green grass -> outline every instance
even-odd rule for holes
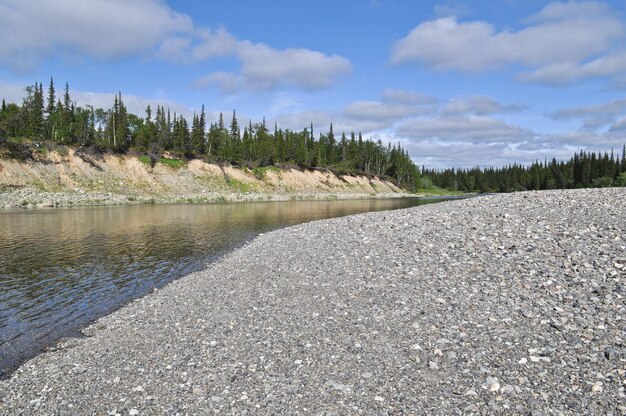
[[[230,180],[230,185],[232,190],[236,192],[246,193],[251,191],[252,187],[248,184],[232,178]]]
[[[152,162],[151,157],[147,155],[141,155],[143,156],[139,156],[138,159],[139,161],[147,165],[151,166]]]
[[[258,167],[253,169],[253,173],[257,179],[262,180],[265,178],[268,172],[273,172],[277,174],[279,174],[282,172],[281,169],[275,166],[267,166],[263,167]]]
[[[449,190],[441,188],[430,188],[426,189],[418,189],[413,192],[420,194],[424,194],[434,196],[458,196],[466,194],[464,193],[466,192]]]
[[[176,159],[172,159],[164,157],[160,158],[159,162],[174,169],[178,169],[184,167],[186,163],[184,160]]]

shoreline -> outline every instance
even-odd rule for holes
[[[204,195],[159,197],[154,198],[140,197],[132,197],[125,195],[108,193],[64,192],[40,192],[32,189],[0,192],[0,208],[7,209],[19,209],[63,208],[85,206],[151,205],[156,204],[195,204],[218,203],[251,202],[329,200],[403,198],[420,197],[428,194],[394,193],[303,193],[280,194],[258,193],[248,193],[244,194],[234,193],[208,192]]]
[[[626,403],[623,380],[626,362],[623,288],[626,283],[626,189],[530,192],[489,196],[387,212],[370,213],[303,224],[263,234],[200,271],[179,279],[97,321],[82,331],[87,338],[63,341],[55,351],[42,354],[22,365],[9,380],[0,381],[0,410],[39,413],[160,413],[253,412],[267,414],[294,411],[306,413],[456,413],[502,412],[625,413]]]
[[[71,192],[44,192],[32,187],[22,189],[0,191],[0,210],[56,208],[62,208],[86,206],[150,205],[155,204],[202,204],[243,202],[296,201],[331,200],[406,198],[462,198],[470,195],[455,195],[419,192],[415,193],[402,192],[386,193],[330,192],[267,193],[207,192],[203,194],[194,194],[185,196],[175,195],[167,197],[135,197],[121,194],[105,193]]]

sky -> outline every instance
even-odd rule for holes
[[[163,105],[188,117],[205,105],[209,121],[215,122],[222,111],[227,122],[235,109],[240,125],[265,119],[268,124],[299,131],[313,123],[315,134],[328,131],[331,122],[335,133],[361,132],[366,137],[403,146],[417,165],[429,168],[500,166],[554,158],[567,159],[580,149],[621,152],[626,139],[626,1],[584,1],[552,2],[533,0],[448,1],[378,0],[231,0],[227,2],[197,2],[177,0],[0,0],[0,98],[21,103],[25,86],[42,81],[45,89],[53,76],[58,92],[67,81],[74,101],[81,106],[111,107],[114,94],[121,90],[127,109],[143,117],[146,105]]]

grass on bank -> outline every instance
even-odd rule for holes
[[[278,174],[282,173],[282,171],[279,167],[275,166],[264,166],[262,167],[257,167],[252,170],[252,172],[257,179],[262,180],[265,178],[268,172],[272,172],[278,175]]]
[[[184,160],[178,159],[174,159],[163,157],[161,158],[160,158],[159,162],[174,169],[178,169],[183,167],[187,164]]]
[[[178,169],[184,167],[187,163],[185,160],[165,157],[158,158],[158,162],[164,165],[174,169]],[[151,156],[147,155],[143,155],[136,157],[140,162],[149,166],[154,166],[154,161]]]

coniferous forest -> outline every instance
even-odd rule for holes
[[[217,122],[207,123],[204,105],[199,114],[194,114],[191,123],[182,115],[160,106],[153,110],[149,105],[143,117],[127,112],[121,92],[116,95],[110,109],[77,106],[72,100],[67,82],[62,93],[58,95],[52,78],[45,94],[42,83],[36,83],[25,88],[26,94],[21,105],[3,100],[0,110],[0,149],[5,148],[10,154],[19,155],[19,145],[25,139],[39,146],[45,143],[80,146],[93,146],[118,152],[126,152],[132,149],[150,155],[156,161],[165,151],[180,158],[200,158],[212,162],[251,166],[296,165],[302,168],[327,168],[339,174],[362,174],[389,177],[405,189],[438,188],[463,192],[504,192],[592,187],[626,186],[626,145],[619,154],[611,153],[578,152],[568,161],[537,161],[529,166],[515,164],[498,168],[447,169],[439,170],[422,168],[421,173],[404,149],[363,138],[361,133],[342,133],[336,137],[331,123],[329,131],[315,137],[313,125],[298,132],[279,128],[276,124],[270,129],[264,121],[240,126],[234,110],[228,124],[221,113]]]
[[[352,132],[335,135],[331,124],[328,132],[314,136],[313,125],[298,132],[280,129],[278,125],[266,126],[265,121],[240,126],[234,110],[229,121],[225,121],[221,113],[217,122],[208,124],[204,108],[189,121],[182,115],[160,106],[155,109],[148,106],[143,117],[128,112],[121,93],[116,95],[110,109],[77,106],[72,100],[67,82],[62,93],[58,95],[52,78],[45,93],[41,82],[25,88],[26,95],[21,104],[2,102],[0,113],[0,147],[18,146],[20,140],[27,139],[38,145],[48,142],[55,144],[81,146],[94,146],[119,152],[138,150],[158,159],[164,151],[181,158],[199,158],[218,163],[231,163],[237,165],[264,166],[277,164],[296,165],[302,168],[327,168],[337,173],[374,175],[389,177],[403,188],[414,189],[419,186],[419,170],[411,160],[407,152],[399,146],[384,145],[381,141],[374,142]]]
[[[551,161],[535,162],[529,166],[515,164],[499,168],[448,169],[441,171],[422,169],[422,185],[428,183],[441,188],[466,192],[511,192],[527,190],[540,190],[620,186],[626,186],[626,145],[619,156],[612,151],[608,153],[600,153],[579,151],[568,161],[557,161],[554,157]]]

